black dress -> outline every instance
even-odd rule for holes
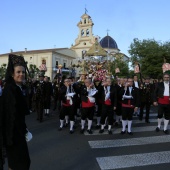
[[[30,164],[30,159],[26,140],[25,139],[25,135],[27,132],[27,128],[25,122],[25,115],[30,113],[29,112],[29,111],[21,88],[14,83],[10,83],[12,84],[6,84],[3,93],[2,98],[3,96],[3,135],[4,143],[6,148],[8,160],[9,167],[13,170],[29,170]]]
[[[45,97],[44,101],[45,99],[44,105],[44,109],[50,109],[51,103],[51,97],[53,94],[53,90],[51,82],[46,82],[45,85]]]
[[[3,144],[2,131],[2,97],[0,94],[0,170],[3,170],[3,158],[2,154],[3,148]]]

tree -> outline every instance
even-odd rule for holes
[[[0,68],[0,79],[4,79],[5,77],[7,66],[6,64],[2,64]]]
[[[121,58],[117,58],[114,60],[115,61],[111,63],[111,69],[110,69],[112,74],[116,75],[120,76],[118,75],[125,76],[129,75],[129,73],[128,62],[123,61]],[[121,73],[115,73],[115,69],[118,68],[119,68],[120,72]]]
[[[156,78],[161,75],[162,75],[162,65],[166,59],[166,62],[170,62],[170,42],[166,42],[162,43],[163,42],[156,41],[153,39],[144,40],[140,40],[136,38],[137,39],[134,39],[130,46],[129,54],[131,55],[131,59],[132,65],[133,67],[135,62],[139,62],[141,67],[141,71],[142,75],[146,76],[146,75],[151,77]]]
[[[37,67],[36,65],[32,64],[29,65],[29,71],[31,79],[32,78],[36,78],[38,74],[40,71]]]

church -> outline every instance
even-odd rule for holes
[[[2,54],[0,54],[0,63],[3,64],[7,64],[8,60],[8,55],[10,54],[23,55],[28,64],[28,69],[31,64],[38,66],[36,67],[43,70],[45,65],[45,75],[51,78],[52,79],[55,77],[59,63],[60,64],[62,65],[62,70],[63,72],[67,72],[69,75],[71,72],[72,64],[77,62],[77,61],[82,59],[93,45],[95,42],[96,38],[98,38],[99,43],[102,49],[104,49],[107,53],[107,54],[111,55],[115,57],[119,57],[123,60],[128,62],[130,58],[125,55],[126,54],[121,53],[116,42],[112,37],[108,35],[101,39],[101,40],[93,34],[93,26],[94,24],[91,17],[85,12],[81,17],[80,21],[77,25],[79,30],[78,35],[78,36],[75,40],[75,44],[74,44],[69,48],[59,48],[45,49],[29,50],[26,48],[22,51],[15,51],[15,52],[11,49],[10,53]],[[76,69],[76,76],[79,76],[79,69]]]

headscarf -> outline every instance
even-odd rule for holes
[[[12,79],[12,75],[14,72],[14,67],[17,66],[23,66],[25,68],[25,72],[26,70],[29,74],[29,71],[27,67],[27,63],[25,61],[23,56],[16,55],[12,54],[9,54],[8,60],[8,64],[6,73],[5,78],[6,83],[14,82],[13,77]],[[27,78],[27,74],[26,73],[25,78]]]

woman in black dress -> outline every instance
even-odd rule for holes
[[[29,114],[29,110],[27,104],[25,100],[24,94],[22,90],[22,84],[26,77],[26,64],[23,57],[10,54],[9,57],[8,65],[6,75],[6,83],[4,88],[2,97],[3,99],[3,138],[7,154],[8,162],[9,169],[14,170],[29,170],[30,166],[30,159],[27,145],[28,137],[28,131],[25,122],[25,115]]]

